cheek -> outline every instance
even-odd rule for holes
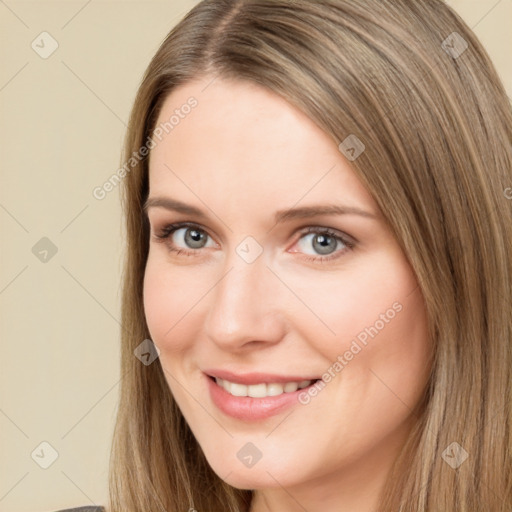
[[[348,386],[357,395],[368,393],[383,397],[392,395],[385,385],[403,394],[404,382],[410,387],[404,396],[405,403],[413,403],[423,388],[428,375],[430,351],[426,313],[420,289],[411,268],[401,255],[389,252],[358,268],[350,268],[333,283],[332,277],[322,277],[323,281],[316,281],[308,297],[306,287],[300,290],[324,323],[331,330],[331,334],[316,321],[303,322],[305,340],[310,340],[329,363],[324,369],[337,376],[343,374],[344,386]],[[319,324],[324,334],[319,336]]]
[[[198,285],[201,281],[199,277],[194,276],[194,283],[190,283],[190,274],[171,270],[168,262],[163,261],[158,255],[154,256],[149,254],[144,276],[143,301],[146,320],[152,340],[163,353],[186,350],[191,334],[190,330],[192,325],[190,321],[193,305],[197,303],[205,292]]]
[[[336,274],[316,272],[310,276],[303,274],[285,276],[290,286],[303,301],[311,312],[295,316],[294,325],[302,327],[305,339],[318,342],[317,348],[331,359],[349,348],[354,339],[363,347],[370,345],[370,341],[377,338],[400,338],[417,331],[421,319],[413,320],[422,308],[415,298],[419,291],[414,275],[407,262],[392,252],[380,252],[346,267]]]
[[[342,334],[341,344],[333,358],[342,355],[342,377],[337,382],[343,381],[343,394],[358,398],[361,413],[371,417],[380,416],[387,419],[390,428],[408,415],[418,401],[428,379],[430,358],[430,349],[426,311],[420,289],[410,267],[404,263],[398,264],[396,259],[385,273],[368,273],[366,288],[352,289],[353,301],[344,307],[346,316],[338,321],[337,328]]]
[[[413,406],[426,383],[430,369],[431,355],[431,346],[429,338],[427,317],[424,303],[419,287],[411,293],[404,294],[400,301],[402,309],[396,316],[374,340],[374,351],[370,363],[376,377],[381,379],[382,383],[402,399],[404,403]]]

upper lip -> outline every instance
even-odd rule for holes
[[[299,382],[307,380],[316,380],[320,377],[313,377],[294,375],[290,375],[286,376],[275,374],[259,372],[253,372],[241,374],[237,374],[230,371],[219,369],[208,369],[202,371],[210,377],[219,378],[231,382],[248,385],[251,385],[263,383],[278,383]]]

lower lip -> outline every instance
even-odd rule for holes
[[[249,421],[262,420],[280,413],[285,409],[289,407],[300,403],[298,399],[300,393],[307,391],[314,383],[307,387],[293,392],[285,392],[280,395],[261,398],[248,397],[236,397],[227,392],[224,388],[220,386],[210,377],[205,375],[211,398],[215,405],[225,414],[240,420]]]

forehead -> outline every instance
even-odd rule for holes
[[[235,197],[240,202],[247,205],[263,200],[290,207],[303,198],[324,200],[351,199],[354,206],[375,205],[333,139],[316,125],[310,118],[273,92],[251,82],[209,78],[183,85],[173,91],[165,100],[156,127],[163,127],[160,140],[153,138],[157,144],[151,152],[150,165],[150,189],[156,193],[176,192],[191,197],[191,192],[198,197],[208,197],[222,193],[224,197]]]

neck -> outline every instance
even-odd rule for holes
[[[251,505],[250,512],[302,512],[306,511],[339,512],[377,512],[379,496],[384,483],[377,479],[358,481],[354,478],[346,478],[343,482],[339,475],[335,482],[324,480],[320,482],[316,480],[293,488],[275,488],[255,491]]]

